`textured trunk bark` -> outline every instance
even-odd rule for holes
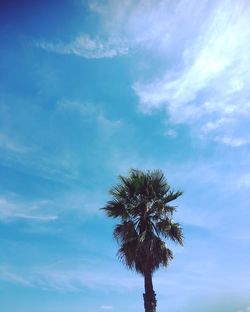
[[[153,289],[152,278],[152,273],[149,271],[144,273],[144,280],[145,292],[143,295],[144,300],[144,304],[145,312],[156,312],[156,295]]]

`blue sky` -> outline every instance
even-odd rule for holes
[[[99,209],[109,199],[108,192],[119,174],[126,174],[130,168],[149,169],[162,169],[173,188],[184,190],[184,195],[178,201],[179,208],[175,218],[182,224],[185,235],[185,245],[182,249],[169,243],[175,254],[175,259],[166,270],[159,270],[153,278],[158,300],[158,311],[186,312],[250,312],[250,233],[249,229],[250,207],[250,95],[249,91],[250,75],[250,6],[248,0],[209,0],[147,1],[124,0],[22,1],[12,0],[0,5],[0,82],[0,310],[6,312],[54,312],[143,311],[143,278],[126,270],[116,258],[117,245],[112,238],[113,221],[107,219]]]

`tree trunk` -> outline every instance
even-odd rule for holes
[[[144,304],[145,312],[156,312],[156,295],[153,289],[152,278],[152,274],[150,271],[146,271],[144,275],[144,280],[145,292],[143,295],[144,300]]]

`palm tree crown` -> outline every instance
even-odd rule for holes
[[[172,221],[172,216],[176,207],[169,204],[183,193],[179,191],[172,191],[161,170],[157,170],[144,172],[139,170],[132,169],[127,177],[119,176],[120,183],[112,188],[110,191],[112,198],[103,209],[109,217],[115,218],[119,218],[121,222],[115,226],[114,235],[120,246],[118,253],[119,257],[128,268],[135,270],[143,275],[148,271],[152,273],[161,266],[166,266],[173,257],[171,250],[167,248],[164,239],[169,238],[175,242],[183,246],[183,235],[182,230],[179,224]]]

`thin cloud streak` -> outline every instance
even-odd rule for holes
[[[41,213],[49,206],[53,204],[48,201],[43,200],[30,202],[26,202],[22,201],[14,196],[8,197],[1,195],[0,198],[0,222],[9,222],[15,220],[23,220],[32,221],[45,222],[54,221],[59,217],[56,215],[45,214]]]
[[[122,126],[122,121],[120,120],[112,120],[106,117],[102,110],[96,105],[92,103],[82,103],[78,101],[70,100],[63,100],[58,103],[58,112],[70,112],[80,114],[80,116],[84,119],[82,120],[90,119],[94,119],[97,123],[98,125],[107,130],[113,130]]]
[[[101,305],[100,308],[102,310],[112,310],[115,308],[111,305]]]
[[[6,150],[8,151],[17,153],[21,153],[21,154],[29,152],[31,149],[32,148],[23,145],[17,142],[9,136],[2,132],[0,132],[0,149]]]
[[[52,42],[40,41],[35,42],[35,46],[39,48],[43,49],[49,52],[68,55],[72,54],[83,58],[90,59],[94,59],[111,58],[128,54],[128,49],[122,41],[117,38],[110,38],[104,42],[99,39],[93,39],[86,35],[77,36],[73,41],[68,43],[64,43],[60,41],[56,42]]]
[[[250,306],[242,310],[236,311],[239,312],[250,312]]]
[[[109,290],[121,292],[126,291],[132,291],[139,288],[141,283],[138,277],[131,278],[119,273],[118,275],[110,274],[110,272],[105,272],[96,268],[87,266],[74,266],[74,269],[68,267],[57,263],[54,264],[49,266],[45,266],[24,268],[19,268],[11,266],[0,266],[0,280],[26,287],[31,287],[46,290],[78,292],[86,288],[104,290],[108,288]],[[133,281],[133,285],[131,288],[131,279]]]

